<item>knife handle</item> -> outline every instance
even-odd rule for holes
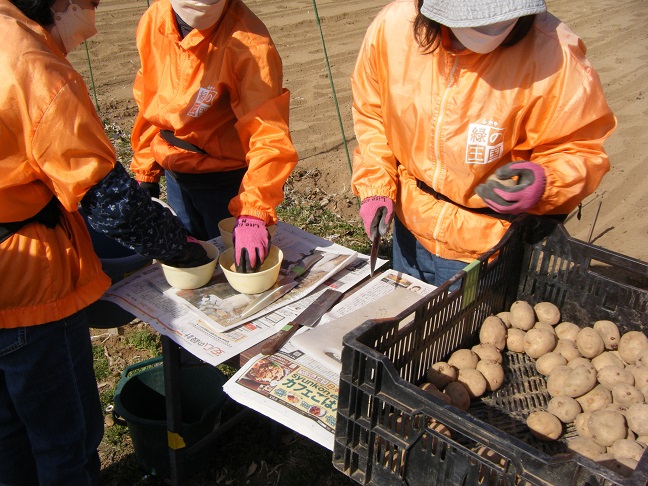
[[[301,326],[301,325],[290,322],[287,324],[268,341],[262,346],[261,353],[264,355],[269,355],[273,354],[280,349]]]

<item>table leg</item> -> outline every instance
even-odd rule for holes
[[[169,451],[170,479],[173,486],[179,485],[183,474],[185,444],[182,435],[182,416],[180,390],[180,385],[179,381],[181,361],[180,354],[180,347],[172,340],[168,337],[163,335],[162,340],[163,361],[166,405],[167,432]]]

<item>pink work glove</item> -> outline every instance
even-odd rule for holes
[[[234,249],[236,271],[241,273],[256,272],[268,255],[270,243],[270,237],[264,221],[258,218],[250,216],[239,216],[236,220],[232,234]]]
[[[508,163],[495,171],[496,178],[503,180],[518,176],[517,184],[510,187],[499,183],[495,178],[477,186],[475,191],[486,203],[490,208],[499,213],[506,214],[518,214],[526,212],[538,204],[544,191],[546,183],[545,171],[540,165],[527,161]]]
[[[390,225],[393,218],[393,202],[390,198],[382,196],[372,196],[366,198],[362,201],[359,213],[363,221],[365,230],[368,237],[372,240],[379,234],[384,237]]]

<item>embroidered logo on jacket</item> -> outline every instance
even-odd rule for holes
[[[198,117],[204,114],[207,109],[211,107],[218,93],[214,87],[210,86],[206,88],[200,88],[197,94],[196,100],[194,104],[188,113],[188,116],[194,117]]]
[[[498,123],[493,121],[484,119],[479,123],[471,123],[469,126],[468,137],[466,149],[466,163],[473,164],[485,164],[490,163],[500,158],[503,150],[504,128],[499,128]]]

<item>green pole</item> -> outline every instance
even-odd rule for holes
[[[99,114],[99,110],[100,111],[97,98],[96,89],[94,81],[93,74],[87,42],[88,41],[84,41],[89,68],[90,75],[93,91],[96,109]]]

